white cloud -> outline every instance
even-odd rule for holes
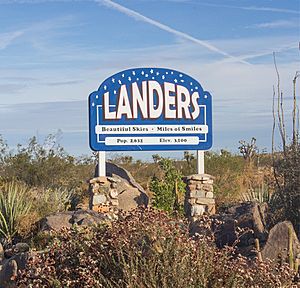
[[[295,19],[291,20],[279,20],[270,22],[260,23],[249,26],[247,27],[250,28],[265,28],[269,29],[286,28],[299,28],[300,26],[300,20],[298,19]]]
[[[116,10],[136,20],[145,22],[158,28],[162,30],[192,42],[206,48],[211,51],[231,59],[234,61],[241,62],[245,64],[250,64],[247,62],[242,60],[235,57],[211,44],[207,41],[202,40],[194,37],[188,34],[174,29],[168,26],[150,18],[143,15],[133,10],[114,2],[110,0],[93,0],[96,2],[104,5],[108,7]]]

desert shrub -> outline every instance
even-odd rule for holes
[[[56,212],[68,210],[71,206],[73,195],[74,197],[73,191],[65,188],[31,188],[23,183],[14,181],[4,182],[0,185],[0,234],[3,242],[11,242],[28,236],[34,230],[36,222],[42,218]]]
[[[29,214],[32,203],[28,198],[29,190],[26,186],[20,183],[14,182],[7,182],[0,187],[0,236],[5,243],[11,243],[14,237],[18,232],[18,231],[22,218]]]
[[[205,160],[206,169],[207,173],[212,175],[215,177],[214,184],[214,191],[219,203],[237,201],[241,192],[244,188],[243,181],[243,176],[245,168],[245,163],[244,159],[240,156],[223,151],[220,155],[216,153],[212,152],[207,152]]]
[[[119,219],[110,226],[91,227],[66,229],[57,234],[46,252],[38,255],[31,259],[26,268],[18,277],[17,283],[18,287],[122,287],[134,288],[149,287],[173,288],[190,287],[242,287],[291,287],[293,278],[292,272],[285,266],[275,268],[272,263],[265,263],[251,262],[245,258],[235,255],[234,250],[230,249],[219,250],[213,246],[212,238],[204,237],[193,238],[189,237],[187,223],[179,218],[172,218],[163,212],[152,210],[139,209],[127,215],[120,215]]]
[[[150,185],[150,190],[153,192],[152,205],[157,208],[166,211],[171,212],[175,210],[179,211],[183,210],[182,206],[185,189],[185,185],[182,179],[182,174],[175,168],[172,160],[165,158],[159,158],[158,164],[162,172],[161,176],[154,175],[151,180]]]
[[[65,187],[72,188],[80,186],[85,179],[83,179],[84,176],[91,177],[93,174],[93,170],[94,158],[76,158],[70,155],[57,143],[56,136],[51,134],[46,137],[43,144],[38,143],[35,137],[31,138],[27,146],[18,145],[18,148],[16,152],[10,151],[9,153],[7,148],[3,149],[2,157],[3,159],[2,176],[7,179],[16,179],[25,183],[30,186],[41,187]],[[0,142],[0,150],[1,148],[1,140]]]
[[[299,122],[299,116],[297,100],[297,82],[300,76],[300,71],[296,71],[293,81],[293,94],[292,125],[292,132],[289,140],[285,122],[287,111],[284,111],[284,94],[281,88],[280,74],[276,62],[275,51],[273,54],[274,60],[274,64],[277,76],[277,82],[276,89],[273,85],[273,118],[272,141],[272,155],[274,172],[277,186],[273,196],[271,206],[273,214],[272,221],[274,225],[277,221],[290,220],[300,235],[300,192],[299,188],[300,182],[300,165]],[[281,142],[282,151],[276,152],[275,149],[275,133],[277,127]]]
[[[285,153],[277,154],[277,157],[274,162],[274,167],[276,175],[277,183],[277,188],[272,198],[271,204],[272,212],[272,222],[276,223],[280,221],[287,220],[291,221],[299,234],[300,231],[300,148],[299,144],[286,147]]]
[[[36,211],[41,218],[55,212],[65,211],[71,208],[72,199],[74,196],[74,191],[62,187],[60,188],[38,188],[32,189],[31,196],[34,200],[32,211]]]
[[[57,135],[48,135],[42,144],[38,143],[36,138],[32,136],[27,145],[19,145],[16,151],[10,149],[0,135],[0,176],[7,181],[16,180],[24,183],[31,187],[38,187],[48,189],[52,189],[63,188],[68,190],[72,190],[77,197],[77,203],[83,199],[87,194],[88,187],[87,180],[92,177],[95,164],[95,157],[80,157],[76,158],[70,155],[58,144]]]

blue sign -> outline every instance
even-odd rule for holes
[[[203,90],[198,81],[183,73],[171,69],[155,68],[137,68],[120,72],[106,79],[100,86],[98,90],[89,95],[89,123],[90,145],[94,151],[141,151],[164,150],[208,150],[212,145],[212,101],[210,93]]]

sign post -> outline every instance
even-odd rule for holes
[[[205,170],[204,165],[205,165],[204,160],[204,151],[198,150],[197,151],[197,174],[204,174]]]
[[[89,130],[90,146],[92,150],[98,151],[99,167],[99,175],[105,176],[105,151],[144,151],[167,150],[197,150],[198,173],[204,173],[204,150],[210,149],[212,145],[212,98],[209,92],[205,91],[197,80],[181,72],[175,70],[162,68],[137,68],[120,72],[106,79],[100,86],[98,90],[89,95]]]
[[[105,159],[106,159],[105,155],[105,151],[100,151],[96,154],[98,154],[98,176],[106,176],[106,168]]]

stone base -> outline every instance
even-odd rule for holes
[[[213,179],[215,178],[210,175],[206,174],[195,174],[190,176],[187,176],[184,180],[186,184],[185,209],[185,213],[188,218],[195,219],[205,214],[211,215],[215,213],[215,201],[213,193]]]

